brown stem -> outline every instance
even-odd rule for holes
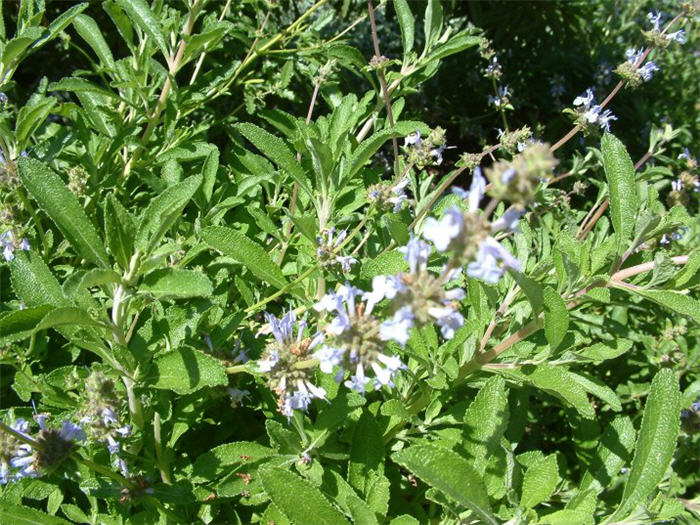
[[[370,22],[373,43],[375,52],[375,56],[377,63],[377,73],[379,78],[384,100],[386,106],[387,114],[391,128],[395,130],[395,124],[392,111],[390,95],[384,73],[383,66],[381,62],[381,53],[380,51],[373,4],[372,0],[368,0],[368,10]],[[398,174],[399,170],[399,162],[398,141],[394,135],[392,142],[394,157],[395,173]]]
[[[179,69],[184,53],[186,45],[185,37],[190,36],[199,10],[201,6],[202,0],[197,0],[193,5],[189,13],[188,18],[183,33],[183,37],[179,44],[175,57],[169,60],[169,66],[168,75],[162,89],[155,108],[151,116],[148,121],[147,126],[141,138],[137,147],[134,151],[131,158],[124,167],[123,175],[127,177],[131,170],[151,136],[159,120],[160,115],[164,108],[172,86],[172,79]]]
[[[618,283],[623,281],[628,278],[654,269],[654,261],[645,263],[621,270],[615,273],[610,277],[610,281],[614,283]],[[676,256],[671,258],[671,262],[676,265],[685,265],[690,257],[686,254],[681,256]]]
[[[309,124],[311,119],[319,90],[320,89],[321,77],[319,77],[315,83],[314,88],[307,112],[305,123]],[[293,224],[290,218],[290,220],[285,231],[284,239],[279,257],[277,262],[278,266],[282,264],[285,255],[289,245],[288,240],[290,236]],[[298,183],[294,181],[291,200],[289,210],[291,215],[293,215],[295,211],[298,194]],[[301,162],[301,153],[297,153],[297,162]]]

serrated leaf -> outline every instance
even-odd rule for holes
[[[224,386],[228,384],[228,379],[224,365],[218,360],[198,350],[183,347],[159,356],[154,360],[155,388],[171,390],[179,394],[187,394],[205,387]]]
[[[554,492],[559,479],[558,465],[555,454],[551,454],[529,466],[525,473],[523,481],[521,500],[521,505],[527,508],[532,508],[539,504],[548,500]]]
[[[384,443],[381,430],[373,414],[365,409],[356,426],[353,435],[348,466],[348,481],[362,496],[368,496],[367,488],[371,477],[381,475],[383,471]]]
[[[305,173],[301,165],[297,162],[296,157],[289,146],[281,139],[273,135],[261,128],[251,123],[239,123],[235,127],[238,131],[267,157],[279,167],[288,173],[309,196],[313,198],[313,193]]]
[[[32,335],[36,326],[47,313],[54,308],[50,305],[43,305],[14,311],[6,312],[0,317],[0,345],[3,345],[26,338]]]
[[[47,313],[45,317],[39,322],[35,328],[36,332],[50,328],[69,325],[70,326],[86,326],[99,327],[100,325],[90,317],[89,313],[79,308],[73,307],[61,307],[53,310]]]
[[[17,118],[16,124],[15,135],[18,146],[23,149],[31,136],[43,123],[55,105],[57,101],[55,97],[43,97],[35,100],[33,96],[26,105],[20,108]]]
[[[93,18],[87,15],[80,14],[73,20],[73,26],[77,32],[93,50],[100,60],[101,64],[112,70],[115,65],[112,53],[101,32],[99,27]]]
[[[272,260],[267,252],[256,243],[237,231],[226,227],[212,226],[202,230],[202,238],[209,246],[228,256],[233,258],[248,268],[252,274],[278,288],[284,287],[287,283],[279,267]]]
[[[401,32],[404,56],[404,61],[412,50],[414,44],[415,32],[415,20],[407,0],[394,0],[394,6]]]
[[[622,467],[630,461],[634,447],[636,435],[632,421],[626,416],[619,416],[606,426],[600,439],[593,461],[581,480],[579,493],[593,488],[597,494],[609,487],[612,480],[619,472]]]
[[[197,457],[193,467],[192,479],[193,483],[210,482],[231,471],[233,466],[249,462],[255,462],[268,457],[275,455],[275,450],[257,443],[244,441],[221,445]]]
[[[412,473],[429,485],[439,490],[452,499],[471,510],[485,523],[496,525],[498,521],[491,512],[486,489],[481,477],[474,469],[469,462],[455,452],[435,445],[423,444],[417,444],[392,454],[392,460]]]
[[[643,297],[652,301],[681,315],[689,317],[700,324],[700,302],[692,297],[670,290],[646,290],[624,286],[618,288]]]
[[[29,307],[47,304],[54,306],[61,306],[68,305],[69,301],[64,296],[60,285],[47,266],[38,254],[30,251],[17,251],[14,258],[10,264],[12,286],[17,296]]]
[[[620,505],[610,519],[622,521],[640,504],[644,504],[647,498],[663,479],[674,453],[680,424],[680,389],[675,373],[672,369],[662,369],[654,376],[645,406],[643,417],[628,480],[625,487]]]
[[[176,298],[207,297],[211,295],[213,291],[212,283],[206,275],[198,271],[175,268],[168,268],[153,271],[146,275],[141,282],[138,289],[138,293],[143,293],[151,295],[158,298]]]
[[[544,313],[544,329],[547,340],[552,350],[556,350],[563,340],[568,329],[569,323],[569,316],[565,301],[557,292],[550,287],[545,287],[543,291]]]
[[[330,469],[325,469],[323,475],[322,488],[325,494],[333,498],[338,505],[348,514],[352,517],[354,523],[359,524],[377,525],[378,523],[375,513],[357,494],[349,484],[344,480],[340,474]]]
[[[91,262],[109,268],[109,258],[104,248],[104,243],[74,194],[66,187],[61,179],[50,168],[40,161],[28,158],[20,158],[18,162],[18,172],[24,186],[58,227],[68,241],[76,250],[80,256]]]
[[[181,215],[185,207],[201,184],[202,180],[201,175],[193,175],[181,182],[169,187],[152,199],[142,216],[135,238],[135,248],[145,254],[150,254],[173,224]]]
[[[490,457],[495,449],[500,444],[500,440],[508,424],[509,413],[508,398],[505,386],[505,380],[499,376],[493,376],[487,380],[467,409],[464,418],[464,428],[465,440],[463,444],[464,448],[473,458],[473,467],[478,474],[483,476]]]
[[[610,342],[604,343],[597,343],[581,350],[578,354],[579,356],[592,361],[602,361],[615,358],[627,352],[632,346],[632,341],[620,338]]]
[[[360,274],[363,280],[370,280],[374,277],[380,275],[388,275],[406,271],[408,270],[408,265],[403,254],[398,250],[392,250],[367,261],[363,263]]]
[[[270,439],[270,445],[281,454],[299,454],[302,449],[298,434],[295,433],[283,427],[279,422],[270,419],[266,421],[265,425],[267,433]]]
[[[636,216],[639,208],[635,182],[635,174],[634,165],[623,143],[612,134],[604,133],[601,142],[601,151],[604,169],[608,185],[610,204],[610,210],[613,227],[617,235],[617,249],[620,254],[627,248],[627,244],[633,235],[636,223]]]
[[[162,53],[166,61],[170,60],[168,48],[159,19],[154,14],[145,0],[115,0],[118,5],[125,11],[133,23],[137,26],[152,39]]]
[[[613,390],[599,380],[588,376],[584,374],[578,374],[569,371],[569,376],[580,385],[589,393],[606,402],[613,410],[618,412],[622,410],[621,401]]]
[[[321,492],[321,491],[297,475],[287,470],[277,467],[260,468],[259,474],[264,488],[272,501],[287,518],[296,525],[341,525],[349,523],[342,513],[335,508]]]
[[[97,93],[103,97],[120,100],[119,95],[103,87],[93,83],[83,78],[75,77],[65,77],[58,81],[50,84],[48,88],[51,91],[66,91],[78,93],[84,92],[93,93]]]
[[[568,405],[573,406],[579,413],[582,416],[589,419],[595,417],[595,412],[589,401],[586,392],[570,375],[567,370],[560,367],[542,365],[533,368],[527,367],[523,367],[523,372],[532,385],[545,391],[564,401]]]

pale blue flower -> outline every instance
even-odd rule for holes
[[[685,32],[683,29],[670,33],[666,35],[666,39],[669,41],[674,41],[678,43],[683,44],[686,42],[686,36]]]
[[[269,354],[266,359],[257,361],[257,366],[259,371],[264,373],[268,373],[273,370],[279,361],[279,354],[277,350],[272,350]]]
[[[593,90],[590,88],[586,90],[584,95],[579,96],[574,99],[573,104],[575,106],[583,106],[587,108],[593,103],[594,97]]]
[[[662,15],[660,12],[656,11],[656,12],[653,11],[648,13],[647,17],[652,24],[652,30],[659,31],[660,31],[660,25],[662,21]]]
[[[599,115],[599,125],[604,131],[609,132],[610,130],[610,121],[618,119],[611,111],[606,109],[603,113]]]
[[[509,207],[497,220],[492,223],[492,231],[498,231],[503,230],[511,232],[517,231],[520,218],[525,214],[525,210],[513,207]]]
[[[639,68],[639,72],[645,82],[651,79],[654,72],[659,70],[659,68],[653,61],[649,61],[643,66]]]
[[[457,237],[461,230],[463,219],[461,211],[456,207],[450,207],[439,221],[431,217],[426,220],[422,232],[424,238],[432,242],[438,251],[443,252],[447,249],[453,239]]]
[[[644,53],[644,47],[638,50],[635,48],[631,48],[626,50],[625,55],[628,61],[633,64],[636,64],[640,59]]]
[[[450,306],[445,306],[443,307],[436,307],[429,309],[429,314],[434,317],[437,321],[438,326],[440,326],[442,336],[446,339],[453,339],[456,330],[463,326],[464,322],[464,318],[460,313]]]
[[[410,330],[414,325],[414,314],[409,306],[405,306],[395,312],[391,318],[383,322],[380,326],[380,338],[385,341],[396,341],[404,347],[410,336]]]
[[[332,347],[324,345],[312,355],[313,357],[319,360],[319,368],[324,373],[332,373],[335,366],[339,366],[343,359],[345,353],[344,349]]]
[[[480,243],[476,260],[470,263],[467,268],[467,275],[473,278],[477,278],[491,284],[497,283],[508,267],[520,272],[520,265],[518,260],[514,257],[497,241],[492,237],[488,237]]]
[[[404,258],[409,264],[410,272],[414,274],[426,268],[428,259],[430,255],[430,245],[418,238],[411,235],[410,239],[406,246],[400,248],[399,251],[404,254]]]
[[[357,364],[356,373],[349,378],[351,379],[344,382],[345,386],[360,393],[364,393],[366,384],[369,382],[369,378],[365,376],[364,372],[364,368],[361,362]]]
[[[419,129],[405,137],[404,142],[404,147],[413,146],[417,147],[422,144],[421,133]]]

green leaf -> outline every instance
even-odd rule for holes
[[[19,148],[24,148],[28,140],[33,134],[43,123],[57,102],[56,98],[52,97],[42,97],[40,98],[32,97],[28,103],[20,109],[18,113],[15,131],[15,135]]]
[[[521,500],[521,505],[527,508],[532,508],[539,504],[548,500],[554,492],[559,479],[558,465],[555,454],[552,454],[544,458],[529,466],[525,473],[523,481]]]
[[[568,405],[573,406],[581,416],[591,419],[595,416],[595,412],[589,401],[586,391],[571,376],[568,371],[560,367],[542,365],[534,367],[527,366],[523,367],[523,372],[532,385],[545,391],[564,401]]]
[[[427,51],[431,49],[434,43],[440,36],[442,28],[443,14],[440,0],[428,0],[425,13],[424,22],[424,27],[425,49]]]
[[[81,14],[73,20],[73,26],[77,32],[93,50],[100,60],[102,66],[113,70],[115,65],[113,55],[100,30],[94,19],[87,15]]]
[[[89,313],[82,309],[74,307],[61,307],[47,313],[47,314],[35,328],[35,332],[60,326],[86,326],[99,327],[100,325],[90,317]]]
[[[618,288],[643,297],[652,301],[681,315],[689,317],[700,324],[700,302],[692,297],[681,293],[669,290],[645,290],[637,288],[631,288],[627,286],[622,286]]]
[[[275,455],[275,451],[268,447],[252,442],[247,442],[243,441],[221,445],[197,457],[193,467],[192,476],[191,480],[195,483],[210,482],[234,470],[232,467],[245,463],[258,461]]]
[[[212,226],[202,230],[202,238],[209,246],[228,256],[233,258],[248,268],[252,274],[278,288],[284,287],[287,283],[280,269],[272,260],[267,252],[256,243],[237,231],[226,227]]]
[[[109,194],[106,198],[104,208],[104,222],[105,236],[108,248],[120,266],[125,270],[129,268],[130,259],[134,250],[134,239],[136,232],[136,227],[135,222],[132,216],[116,198],[113,194]]]
[[[427,57],[428,60],[434,60],[441,59],[460,52],[471,47],[480,45],[485,40],[481,37],[472,35],[468,29],[452,36],[448,41],[443,44],[441,44],[431,50]]]
[[[392,250],[367,261],[363,264],[360,272],[362,280],[370,280],[374,277],[380,275],[387,275],[407,271],[409,267],[403,254],[398,250]]]
[[[585,348],[578,353],[579,357],[592,361],[602,361],[616,358],[629,350],[632,346],[632,340],[618,338],[613,341],[605,343],[597,343],[586,348]]]
[[[295,433],[283,427],[282,424],[274,420],[268,419],[265,424],[266,430],[270,440],[271,446],[281,454],[299,454],[302,449],[298,434]]]
[[[571,372],[568,372],[570,377],[580,385],[588,392],[593,395],[606,402],[613,410],[618,412],[622,410],[621,401],[612,389],[599,380],[584,374],[579,374]]]
[[[354,430],[348,466],[348,483],[366,498],[368,494],[367,490],[370,479],[383,473],[384,442],[381,430],[373,414],[365,409]]]
[[[260,468],[259,474],[265,491],[276,506],[288,519],[296,525],[339,525],[348,524],[347,520],[328,500],[318,489],[297,475],[287,470],[277,467]]]
[[[414,44],[415,32],[415,20],[407,0],[394,0],[394,6],[401,31],[401,35],[404,54],[404,61],[412,49]]]
[[[198,271],[175,268],[168,268],[166,269],[161,269],[151,272],[144,277],[138,289],[138,293],[142,293],[149,294],[158,298],[174,298],[207,297],[211,295],[213,291],[212,283],[206,275]]]
[[[154,14],[145,0],[116,0],[116,2],[127,14],[133,23],[139,27],[145,33],[150,37],[162,53],[166,61],[169,61],[169,53],[168,48],[159,19]]]
[[[152,199],[142,216],[135,239],[135,248],[145,254],[150,254],[173,224],[181,215],[185,207],[201,184],[202,180],[201,175],[193,175],[181,182],[169,187]]]
[[[580,493],[590,489],[596,490],[596,495],[609,487],[611,482],[625,464],[628,464],[634,449],[636,433],[631,421],[628,416],[618,416],[611,423],[607,425],[600,439],[593,461],[581,480],[579,488]]]
[[[202,184],[196,194],[195,199],[201,209],[207,209],[211,206],[210,203],[216,178],[217,172],[219,165],[219,149],[213,149],[207,156],[202,167]]]
[[[469,462],[455,452],[435,445],[425,444],[417,444],[392,454],[392,460],[412,473],[429,485],[439,490],[452,499],[473,511],[483,522],[494,525],[498,522],[491,512],[487,494],[482,478],[474,469]]]
[[[109,258],[104,248],[104,243],[73,193],[68,190],[58,175],[40,161],[28,158],[20,158],[18,162],[18,169],[20,178],[24,186],[58,227],[66,238],[82,257],[91,262],[109,268]]]
[[[518,278],[518,283],[525,294],[532,307],[533,314],[537,315],[542,309],[544,305],[544,289],[541,284],[521,273]]]
[[[674,371],[670,369],[661,369],[654,377],[647,400],[628,480],[624,490],[620,505],[610,520],[623,521],[639,505],[644,504],[647,498],[663,479],[674,454],[680,423],[680,391],[678,381]]]
[[[48,88],[51,91],[68,91],[77,93],[81,93],[85,92],[90,93],[97,93],[104,97],[113,99],[118,101],[121,100],[117,94],[103,87],[93,83],[85,79],[77,77],[65,77],[58,81],[50,84]]]
[[[611,134],[604,133],[601,143],[601,150],[604,169],[608,185],[611,216],[613,227],[617,235],[617,245],[618,253],[622,253],[627,248],[627,244],[633,235],[636,223],[636,216],[639,208],[635,182],[635,175],[634,166],[630,157],[621,141]]]
[[[303,169],[296,159],[296,157],[289,146],[281,139],[273,135],[261,128],[251,123],[239,123],[235,127],[238,131],[267,157],[280,168],[288,173],[309,196],[313,198],[313,193],[309,185],[308,180]]]
[[[504,379],[499,376],[493,376],[487,380],[467,409],[464,418],[464,433],[466,438],[463,444],[465,450],[474,458],[473,467],[480,476],[484,475],[489,459],[500,443],[501,438],[508,425],[509,413],[508,398]]]
[[[68,305],[69,301],[64,296],[60,285],[47,266],[38,254],[30,251],[16,251],[14,259],[10,262],[11,280],[13,288],[17,296],[29,307],[40,306],[46,304],[54,306],[61,306]]]
[[[70,525],[70,522],[58,517],[47,514],[36,509],[14,504],[5,500],[0,500],[0,517],[3,523],[15,525]]]
[[[161,355],[154,360],[154,366],[156,374],[154,388],[171,390],[179,394],[187,394],[208,386],[224,386],[228,384],[228,379],[225,368],[220,361],[198,350],[184,347]]]
[[[53,307],[49,305],[42,305],[36,307],[7,312],[0,317],[0,346],[29,337],[34,333],[35,327]]]
[[[569,316],[566,304],[562,297],[554,290],[548,286],[543,289],[544,313],[544,329],[547,340],[552,350],[556,350],[563,340],[566,334],[569,324]]]
[[[335,501],[346,513],[351,515],[353,522],[357,524],[378,525],[378,521],[374,512],[363,500],[359,498],[351,486],[344,480],[340,474],[330,469],[325,469],[323,475],[322,488],[325,494],[332,497]]]

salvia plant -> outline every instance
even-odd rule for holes
[[[502,13],[518,14],[519,5],[426,1],[116,0],[73,4],[26,0],[0,3],[0,245],[0,523],[64,523],[461,524],[699,523],[700,452],[698,147],[698,2],[591,2],[590,7],[524,2],[530,13],[552,9],[534,32],[579,31],[600,56],[585,85],[573,59],[557,70],[519,71],[521,38],[504,45]],[[642,101],[656,82],[657,95],[686,118],[674,122],[660,114],[640,130],[624,101]],[[528,108],[527,78],[543,77],[547,109]],[[438,108],[454,83],[472,83],[459,104]],[[575,27],[566,9],[581,9],[592,16]]]

